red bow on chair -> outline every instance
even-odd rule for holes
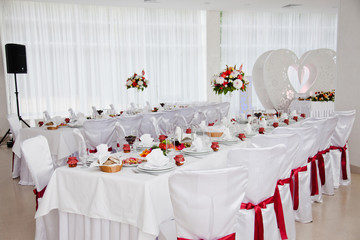
[[[317,155],[315,155],[315,156],[308,159],[308,162],[311,163],[311,167],[310,172],[311,176],[311,196],[318,195],[319,193],[319,189],[317,179],[317,174],[316,163]]]
[[[341,162],[342,172],[343,180],[347,180],[348,179],[347,175],[346,166],[346,150],[347,148],[346,143],[344,147],[340,147],[332,146],[331,145],[330,150],[339,150],[341,153]]]
[[[324,185],[325,183],[325,165],[323,155],[324,154],[328,153],[330,150],[330,148],[326,149],[322,151],[319,151],[316,156],[316,157],[318,161],[319,174],[321,182],[321,185]]]
[[[38,199],[43,197],[44,194],[47,186],[45,186],[39,193],[36,188],[33,190],[34,193],[36,197],[36,211],[38,208]]]
[[[231,233],[233,234],[230,234],[221,238],[217,239],[218,240],[235,240],[235,233]],[[189,239],[178,237],[177,240],[192,240],[190,239]],[[199,239],[202,240],[204,239]]]

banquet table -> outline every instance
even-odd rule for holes
[[[307,101],[303,101],[293,100],[289,107],[290,111],[296,110],[299,113],[303,113],[307,115],[305,116],[312,117],[318,117],[316,118],[329,117],[334,111],[334,102],[323,102]]]
[[[15,178],[20,176],[20,180],[19,184],[26,185],[32,185],[33,183],[29,171],[25,162],[21,160],[21,154],[20,147],[22,142],[27,139],[40,135],[45,136],[48,141],[55,168],[57,167],[66,165],[67,157],[77,152],[78,149],[76,140],[73,134],[73,129],[65,126],[55,130],[47,130],[46,126],[43,127],[27,128],[20,129],[19,136],[14,144],[12,150],[19,159],[21,165],[20,169],[16,169],[12,176]],[[228,101],[223,103],[209,103],[185,107],[183,108],[176,108],[169,110],[164,110],[157,112],[146,112],[138,114],[142,116],[142,119],[140,127],[138,131],[139,135],[146,133],[150,133],[155,138],[157,137],[149,118],[154,118],[158,119],[162,116],[167,115],[171,120],[177,113],[183,116],[189,124],[195,112],[200,111],[206,112],[208,110],[216,109],[221,113],[219,117],[228,115],[229,105]],[[125,115],[119,117],[125,128],[132,128],[132,123],[133,115]]]
[[[89,239],[95,239],[104,229],[100,230],[105,226],[105,231],[112,232],[111,227],[124,230],[123,234],[119,229],[117,234],[113,233],[106,237],[102,236],[101,239],[118,239],[118,235],[123,239],[156,239],[161,233],[161,225],[173,219],[173,214],[168,187],[168,179],[171,172],[162,173],[156,176],[146,173],[135,173],[132,167],[125,167],[119,172],[110,174],[102,172],[97,168],[75,168],[61,167],[56,170],[51,179],[36,215],[37,223],[37,235],[47,235],[47,239],[72,239],[81,238],[88,235]],[[227,152],[231,149],[237,147],[246,147],[247,141],[239,142],[232,146],[222,145],[220,150],[201,157],[185,155],[185,164],[175,169],[209,169],[225,167]],[[87,222],[96,222],[102,226],[96,231],[82,228],[79,231],[79,226],[83,226]],[[75,220],[80,216],[81,220]]]

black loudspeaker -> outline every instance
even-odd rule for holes
[[[27,73],[26,52],[26,50],[25,45],[15,44],[6,44],[5,47],[6,54],[7,68],[7,73],[14,73],[23,74]]]

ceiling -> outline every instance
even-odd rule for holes
[[[234,10],[259,11],[277,11],[281,12],[290,11],[297,11],[306,12],[310,11],[333,12],[337,12],[339,3],[339,0],[34,0],[41,2],[51,2],[74,3],[90,5],[106,5],[111,6],[157,8],[173,8],[188,9],[211,10],[221,10],[225,11]],[[290,7],[283,8],[287,5],[290,5]],[[299,5],[297,6],[291,6],[293,5]]]

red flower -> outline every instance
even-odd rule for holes
[[[238,79],[242,80],[243,78],[243,77],[240,73],[238,76]]]
[[[221,75],[221,77],[225,78],[227,75],[224,71]]]
[[[142,75],[145,75],[145,71],[143,69],[142,71]]]
[[[220,87],[220,89],[223,89],[223,87]]]
[[[135,88],[137,86],[137,82],[133,82],[132,84]]]
[[[136,72],[135,74],[134,72],[134,77],[137,76]]]
[[[223,82],[223,86],[227,85],[228,83],[229,82],[225,81]]]

